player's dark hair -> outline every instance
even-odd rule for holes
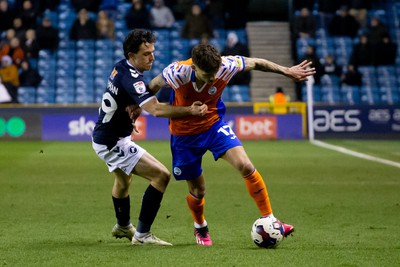
[[[137,53],[139,50],[140,45],[143,43],[154,43],[156,42],[156,38],[153,32],[141,29],[135,29],[131,31],[130,31],[126,37],[123,43],[123,50],[125,58],[128,59],[128,54],[129,52],[133,53]]]
[[[202,70],[208,73],[216,73],[218,70],[221,64],[221,57],[217,49],[213,46],[209,44],[197,44],[192,50],[192,62]]]

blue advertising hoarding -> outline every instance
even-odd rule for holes
[[[389,138],[400,138],[400,105],[376,105],[372,106],[366,105],[354,106],[315,106],[313,116],[314,114],[313,127],[316,138],[353,138],[351,137],[364,138],[378,137]]]

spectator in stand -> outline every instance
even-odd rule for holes
[[[368,10],[371,9],[371,0],[350,0],[348,4],[349,6],[349,12],[358,22],[363,29],[367,26],[367,18]]]
[[[108,18],[114,22],[116,21],[118,11],[117,11],[119,0],[102,0],[101,5],[100,3],[99,10],[101,11],[105,11],[106,14]]]
[[[375,62],[375,54],[370,44],[367,36],[365,35],[361,35],[360,37],[360,41],[353,46],[353,49],[352,54],[350,58],[350,62],[352,65],[359,66],[364,66],[373,65]]]
[[[36,28],[37,15],[37,11],[35,10],[31,1],[29,0],[24,0],[22,5],[22,9],[19,11],[17,16],[21,18],[22,22],[22,28],[26,30],[28,29],[35,28]]]
[[[5,48],[3,47],[8,46],[9,46],[10,42],[12,38],[16,37],[16,33],[14,29],[12,27],[5,32],[5,37],[4,39],[0,39],[0,60],[2,56],[8,54],[8,50],[4,50]]]
[[[60,4],[60,0],[40,0],[39,7],[39,14],[43,14],[44,11],[48,10],[55,11],[59,5]]]
[[[115,26],[113,21],[108,17],[106,12],[104,10],[100,10],[98,13],[96,24],[97,30],[97,35],[98,39],[107,39],[114,40],[115,38]]]
[[[1,60],[0,77],[1,81],[6,88],[8,92],[12,99],[11,102],[14,103],[18,103],[18,93],[19,79],[18,68],[14,63],[13,65],[12,59],[10,56],[6,55],[1,58]]]
[[[97,39],[97,30],[95,21],[93,19],[89,17],[88,11],[86,9],[82,9],[78,12],[78,16],[74,21],[70,30],[70,39],[73,40],[93,40]]]
[[[44,17],[42,21],[41,25],[38,26],[37,31],[37,38],[38,46],[40,50],[44,49],[55,50],[58,48],[59,38],[58,33],[58,29],[52,26],[52,23],[50,18],[48,17]]]
[[[4,31],[8,30],[8,29],[12,28],[13,25],[12,21],[14,20],[15,16],[15,10],[10,7],[7,0],[0,0],[0,34]]]
[[[335,60],[333,56],[331,55],[326,55],[322,61],[321,64],[321,75],[333,75],[339,78],[341,74],[341,67],[337,65]]]
[[[338,12],[338,14],[334,16],[329,25],[329,33],[333,36],[347,36],[353,38],[357,35],[360,26],[354,17],[350,15],[347,7],[346,6],[342,6]]]
[[[228,4],[228,0],[227,2],[226,9],[225,28],[228,29],[242,29],[246,28],[246,26],[248,19],[248,8],[250,1],[251,0],[230,0]]]
[[[143,29],[151,29],[150,20],[150,13],[146,8],[144,5],[142,0],[132,0],[132,5],[130,9],[127,12],[125,16],[125,20],[127,28],[130,29],[140,28]]]
[[[389,36],[390,35],[385,35],[382,39],[382,41],[377,45],[376,54],[376,62],[375,60],[376,65],[393,65],[396,63],[397,53],[397,44],[392,42]]]
[[[26,32],[25,37],[23,41],[21,46],[25,54],[25,59],[27,60],[34,59],[38,59],[39,52],[39,48],[38,43],[36,37],[36,31],[33,29],[28,29]]]
[[[225,27],[225,0],[209,0],[205,1],[205,14],[211,19],[212,23],[212,28],[215,29],[224,29]]]
[[[25,54],[20,44],[20,40],[16,37],[13,37],[10,41],[9,43],[4,44],[1,48],[0,52],[0,56],[2,56],[6,55],[10,56],[14,64],[18,66],[18,68],[20,64],[25,58]]]
[[[233,56],[240,55],[246,57],[250,57],[250,52],[248,46],[247,46],[239,41],[237,34],[234,32],[229,32],[227,36],[227,39],[226,44],[222,52],[221,51],[221,56]],[[251,81],[251,72],[240,72],[232,78],[229,82],[229,85],[249,85]]]
[[[23,27],[22,19],[19,17],[15,17],[13,21],[13,27],[12,27],[15,31],[15,36],[21,40],[23,39],[25,35],[25,31],[26,31]]]
[[[214,37],[212,26],[207,16],[203,13],[201,7],[197,3],[192,6],[191,12],[186,17],[181,33],[181,37],[191,39],[200,39],[203,35],[207,35],[209,39]]]
[[[70,0],[71,3],[77,13],[82,9],[84,9],[90,12],[98,13],[96,12],[98,12],[101,1],[102,0]]]
[[[362,82],[362,76],[360,72],[358,71],[357,67],[351,64],[349,64],[344,72],[341,76],[341,84],[344,85],[357,86],[361,86]]]
[[[314,80],[316,84],[320,84],[321,76],[321,68],[322,68],[318,57],[317,56],[315,52],[315,48],[312,46],[308,46],[307,45],[306,50],[304,57],[298,62],[302,62],[304,60],[311,61],[312,63],[311,67],[315,68],[316,73],[313,76]],[[296,83],[295,86],[296,99],[299,101],[303,100],[302,99],[302,88],[301,83]]]
[[[316,72],[314,75],[315,83],[319,83],[320,78],[322,71],[322,67],[320,61],[315,52],[315,48],[312,46],[308,46],[307,45],[306,50],[304,57],[298,62],[301,62],[305,60],[310,61],[312,62],[311,67],[315,68]]]
[[[308,38],[313,37],[315,36],[316,28],[316,21],[312,14],[311,14],[309,9],[304,7],[300,11],[300,15],[296,17],[295,16],[293,27],[294,37],[295,39],[300,38]]]
[[[300,38],[311,38],[315,37],[316,27],[316,20],[312,14],[310,14],[310,10],[308,8],[304,7],[300,10],[300,14],[294,18],[292,25],[291,36],[291,44],[292,54],[293,58],[297,58],[297,51],[296,47],[297,41]]]
[[[154,4],[151,8],[150,10],[151,18],[151,23],[152,27],[157,28],[171,28],[173,25],[175,21],[174,15],[169,7],[165,6],[164,1],[165,0],[154,0]]]
[[[373,48],[374,49],[376,49],[377,44],[381,42],[384,36],[387,36],[389,33],[388,29],[381,21],[378,17],[372,17],[370,23],[370,24],[367,30],[367,36],[369,41]]]
[[[38,87],[42,79],[42,77],[37,70],[38,69],[31,68],[31,67],[28,61],[22,61],[21,64],[21,68],[19,74],[20,87],[21,86],[29,86]]]
[[[174,4],[173,3],[173,8],[172,10],[174,14],[175,19],[178,20],[184,20],[186,17],[191,11],[192,5],[196,3],[195,2],[194,0],[176,0]]]

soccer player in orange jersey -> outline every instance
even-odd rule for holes
[[[208,105],[208,113],[201,117],[189,116],[170,119],[171,147],[173,162],[173,173],[176,180],[187,180],[189,191],[186,199],[194,220],[194,234],[198,245],[211,246],[212,242],[204,215],[205,179],[202,172],[201,162],[203,156],[208,150],[212,152],[215,160],[221,158],[229,162],[233,167],[239,171],[244,180],[249,193],[255,202],[262,216],[271,216],[274,220],[278,221],[273,215],[267,189],[262,177],[250,160],[240,141],[230,127],[223,119],[225,107],[221,99],[222,93],[231,78],[238,72],[256,70],[267,72],[272,72],[284,75],[296,81],[306,81],[307,77],[315,73],[315,69],[310,67],[311,63],[306,61],[291,67],[285,67],[262,58],[250,58],[239,56],[220,56],[216,48],[208,44],[199,44],[192,49],[192,58],[185,61],[175,62],[166,67],[163,72],[154,78],[149,85],[150,89],[156,92],[162,87],[168,85],[173,88],[170,104],[176,106],[186,106],[198,100]],[[285,237],[295,231],[293,226],[282,223]]]

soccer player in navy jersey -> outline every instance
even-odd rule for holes
[[[164,117],[175,117],[192,115],[201,116],[207,112],[207,106],[198,101],[194,101],[191,105],[176,107],[163,103],[159,103],[152,91],[148,90],[143,77],[143,72],[150,70],[154,59],[154,49],[155,37],[153,33],[145,30],[133,30],[126,37],[123,43],[124,59],[115,64],[109,77],[107,86],[103,95],[98,119],[92,135],[92,146],[99,157],[105,161],[109,171],[114,174],[114,184],[112,190],[112,196],[117,222],[112,231],[112,235],[117,238],[129,238],[133,245],[151,244],[156,245],[172,245],[156,237],[150,231],[160,206],[165,191],[170,179],[170,173],[166,167],[144,149],[131,140],[131,131],[136,130],[134,123],[142,109],[155,116]],[[137,228],[133,226],[130,220],[130,206],[129,189],[132,179],[132,175],[137,175],[147,179],[150,183],[143,196]]]

